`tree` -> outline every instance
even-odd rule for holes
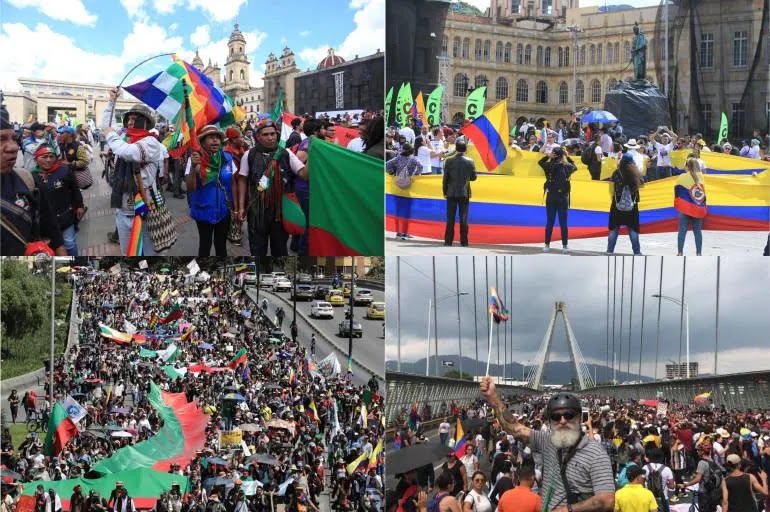
[[[449,378],[466,380],[473,381],[473,376],[465,372],[461,372],[453,369],[448,371],[444,373],[443,377]]]
[[[34,277],[26,265],[20,262],[6,260],[2,265],[2,321],[4,328],[4,334],[13,337],[20,337],[35,330],[48,319],[50,306],[50,282],[43,277]]]

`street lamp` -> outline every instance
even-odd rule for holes
[[[686,322],[685,326],[686,340],[686,370],[688,380],[691,376],[690,371],[690,350],[689,341],[690,337],[689,332],[689,312],[687,304],[675,298],[669,296],[657,294],[653,294],[652,297],[661,299],[662,300],[667,300],[683,308],[685,313]]]
[[[429,298],[428,317],[428,332],[426,342],[426,377],[429,376],[429,364],[430,346],[431,310],[433,306],[433,298]],[[460,292],[458,293],[453,293],[442,297],[436,300],[436,305],[441,302],[447,299],[470,294],[467,292]],[[436,333],[435,344],[435,354],[436,358],[435,365],[435,372],[438,377],[438,338]],[[459,321],[459,310],[458,312],[458,323]]]

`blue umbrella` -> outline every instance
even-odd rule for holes
[[[213,348],[213,346],[212,345],[205,342],[201,342],[198,346],[198,348],[205,350],[212,350]]]
[[[244,401],[246,400],[246,398],[238,393],[231,392],[229,393],[228,393],[223,396],[223,400],[227,400]]]
[[[245,310],[240,312],[240,315],[246,318],[251,318],[251,311]]]
[[[223,486],[227,489],[233,487],[234,487],[234,481],[231,479],[220,477],[213,477],[205,480],[203,484],[206,489],[210,492],[213,487],[219,486]]]
[[[601,110],[594,110],[585,115],[581,117],[581,123],[604,123],[617,122],[618,120],[613,114],[607,111]]]

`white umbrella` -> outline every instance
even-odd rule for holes
[[[132,437],[134,436],[130,433],[125,431],[120,430],[122,431],[116,431],[111,434],[112,437],[119,437],[121,438]]]

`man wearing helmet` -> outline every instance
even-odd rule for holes
[[[117,125],[110,126],[116,101],[119,94],[119,88],[110,90],[110,99],[104,112],[102,126],[102,132],[109,147],[117,158],[112,186],[111,205],[116,210],[116,222],[122,255],[127,253],[133,219],[136,194],[140,192],[145,203],[151,210],[158,204],[162,204],[163,199],[160,193],[160,185],[155,182],[160,170],[158,164],[162,156],[161,144],[149,131],[155,126],[152,111],[143,104],[136,104],[123,115],[122,122],[126,132],[126,141],[114,131]],[[148,229],[143,229],[144,237],[142,247],[144,256],[152,256],[157,254],[156,250],[162,250],[166,248],[154,248]]]
[[[505,431],[511,433],[518,439],[530,445],[533,453],[540,453],[543,458],[543,482],[540,488],[544,503],[550,496],[547,506],[549,511],[565,512],[610,511],[614,510],[614,496],[615,488],[609,457],[601,444],[590,440],[581,429],[581,404],[577,397],[571,393],[559,392],[549,399],[545,412],[549,431],[534,430],[518,422],[507,409],[498,395],[491,377],[484,377],[480,384],[480,392],[496,410],[496,416]]]

